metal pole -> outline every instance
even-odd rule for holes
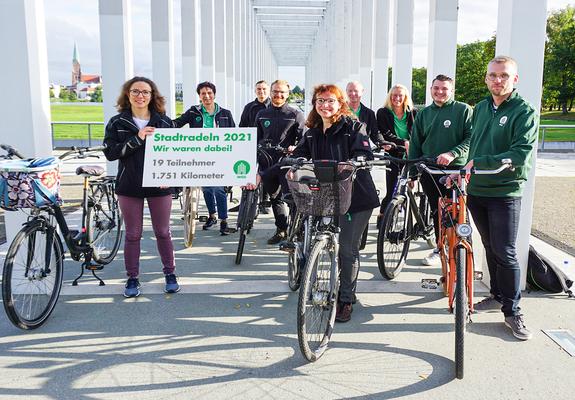
[[[91,139],[91,123],[88,123],[88,146],[90,147],[92,146]]]

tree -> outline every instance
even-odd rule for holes
[[[456,82],[455,83],[456,88],[455,99],[473,105],[489,94],[485,82],[485,73],[487,64],[495,56],[495,37],[487,41],[479,41],[457,46]]]
[[[292,93],[297,94],[302,94],[302,89],[297,85],[292,89]]]
[[[71,101],[76,101],[77,99],[77,95],[75,91],[74,90],[70,90],[72,91],[69,91],[68,96],[68,100]]]
[[[575,96],[575,7],[567,6],[566,8],[555,12],[550,15],[547,21],[547,39],[545,55],[544,92],[543,101],[546,106],[552,107],[555,102],[561,109],[563,114],[567,114],[568,110],[568,105],[572,104],[573,99]]]
[[[425,67],[420,68],[413,68],[412,73],[412,91],[411,95],[414,104],[422,105],[425,104],[427,85],[426,81],[427,79],[427,71]]]
[[[91,101],[94,102],[102,102],[103,100],[102,88],[101,86],[97,86],[95,89],[94,93],[91,96]]]
[[[61,101],[67,101],[69,98],[69,92],[67,88],[63,87],[62,87],[59,94],[59,97]]]

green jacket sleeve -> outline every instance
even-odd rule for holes
[[[467,157],[468,152],[469,150],[469,146],[471,138],[471,133],[472,119],[473,111],[471,107],[467,105],[464,114],[464,122],[463,141],[452,149],[450,150],[453,155],[457,158],[462,157]]]
[[[514,121],[510,129],[512,129],[512,142],[508,151],[493,155],[485,155],[476,157],[473,159],[475,167],[479,169],[493,169],[499,167],[502,159],[511,159],[513,167],[524,167],[529,160],[537,137],[538,127],[538,122],[537,113],[531,108],[523,111]]]

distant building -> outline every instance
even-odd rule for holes
[[[97,87],[102,85],[102,78],[100,75],[92,74],[83,74],[81,68],[79,53],[75,42],[74,47],[72,65],[72,81],[70,86],[68,86],[68,90],[72,90],[76,92],[78,99],[83,100],[90,100],[90,95],[94,92]]]

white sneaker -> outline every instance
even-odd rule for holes
[[[435,250],[432,252],[427,256],[423,259],[423,264],[429,266],[434,266],[440,264],[441,261],[439,252]]]

